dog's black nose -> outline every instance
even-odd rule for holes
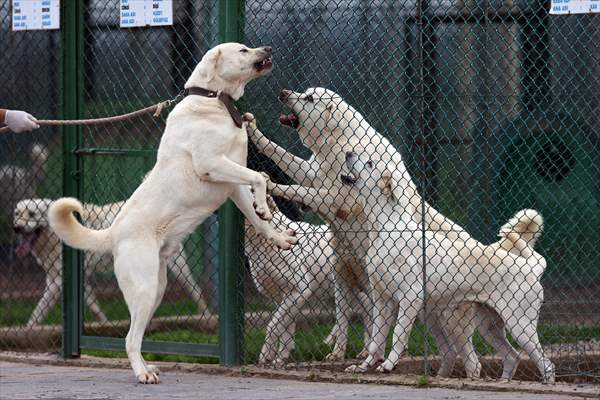
[[[282,102],[287,100],[290,95],[291,95],[292,91],[287,89],[282,89],[279,95],[279,100],[282,101]]]
[[[264,45],[263,50],[266,52],[270,54],[272,53],[272,47],[270,46],[265,46]]]
[[[18,234],[22,233],[24,228],[19,226],[14,226],[13,228],[14,232]]]

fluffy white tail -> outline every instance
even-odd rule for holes
[[[516,251],[525,256],[532,251],[543,230],[543,219],[540,213],[532,209],[525,209],[518,212],[505,224],[500,229],[498,235],[500,238],[500,246],[509,251]]]
[[[52,203],[48,211],[48,215],[50,226],[59,237],[62,240],[68,245],[75,248],[85,250],[90,250],[95,252],[104,253],[111,251],[112,247],[110,236],[110,228],[101,230],[94,230],[81,225],[72,213],[77,212],[83,216],[83,206],[77,199],[71,198],[62,198]]]

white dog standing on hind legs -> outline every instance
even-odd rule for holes
[[[369,292],[369,281],[365,262],[369,246],[369,234],[365,226],[367,221],[363,211],[357,206],[355,196],[338,180],[345,162],[344,152],[359,149],[369,154],[371,158],[392,162],[399,170],[406,170],[401,155],[384,136],[371,127],[358,111],[348,104],[335,92],[322,88],[310,88],[302,93],[282,89],[279,100],[292,110],[292,114],[280,116],[280,122],[296,129],[303,144],[314,153],[308,161],[293,155],[264,136],[254,124],[249,124],[249,134],[261,152],[269,157],[287,174],[300,184],[290,186],[271,184],[272,194],[308,205],[329,222],[334,236],[332,243],[338,257],[334,268],[336,312],[336,323],[325,343],[335,346],[327,357],[328,361],[344,359],[348,336],[349,321],[352,313],[351,299],[356,296],[356,285]],[[507,341],[501,319],[488,307],[475,303],[464,302],[454,310],[446,308],[440,309],[428,321],[441,351],[442,364],[438,374],[443,377],[450,375],[456,358],[459,353],[465,363],[468,378],[479,378],[481,367],[472,344],[472,337],[476,326],[479,325],[482,336],[497,349],[503,360],[503,378],[508,379],[512,377],[518,362],[518,354]],[[429,230],[441,232],[451,239],[470,239],[470,234],[425,202],[425,214],[421,215],[421,199],[407,171],[402,186],[415,195],[411,199],[412,206],[417,208],[417,216],[424,219]],[[370,320],[365,321],[367,337],[371,332]],[[447,320],[450,326],[443,326],[442,319]],[[369,300],[364,306],[372,307]],[[366,350],[359,355],[366,357]]]
[[[415,211],[410,203],[411,194],[396,182],[406,178],[383,162],[361,160],[355,153],[347,152],[346,165],[350,173],[339,177],[341,181],[358,192],[358,199],[366,209],[372,235],[369,253],[368,273],[373,292],[374,308],[374,329],[367,359],[359,366],[350,367],[348,371],[363,371],[375,364],[385,349],[385,341],[391,322],[387,317],[390,300],[399,305],[399,311],[393,333],[392,349],[387,358],[377,369],[381,372],[391,371],[398,362],[406,346],[412,325],[424,306],[422,294],[426,289],[428,304],[451,305],[466,301],[483,303],[500,315],[505,326],[539,369],[543,383],[553,383],[555,379],[554,365],[544,354],[537,332],[537,323],[543,299],[543,288],[540,281],[546,267],[545,258],[533,250],[527,239],[535,241],[543,228],[543,220],[535,210],[522,210],[501,229],[503,240],[487,246],[471,238],[464,240],[451,240],[439,233],[428,231],[423,232],[418,222],[414,220]],[[426,244],[425,254],[418,252],[424,240]],[[423,286],[423,267],[427,273],[427,284]],[[519,250],[518,252],[508,251],[507,248]],[[427,263],[422,265],[424,255]]]
[[[82,204],[74,199],[60,199],[53,203],[49,211],[50,224],[60,238],[72,247],[113,253],[116,276],[131,315],[130,329],[126,338],[126,350],[134,373],[140,383],[159,383],[157,368],[146,364],[141,354],[141,345],[146,326],[162,299],[166,284],[166,262],[176,252],[184,239],[202,222],[230,197],[259,233],[284,249],[290,249],[296,242],[293,231],[278,232],[265,219],[271,218],[266,199],[266,182],[261,174],[246,167],[247,155],[247,136],[245,124],[232,102],[241,97],[248,82],[269,72],[272,68],[271,47],[249,48],[239,43],[226,43],[209,50],[196,67],[185,86],[189,94],[169,114],[159,147],[155,166],[125,204],[109,228],[101,230],[91,230],[79,224],[72,212],[82,212]],[[254,199],[249,187],[254,189]]]

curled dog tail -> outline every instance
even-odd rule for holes
[[[82,225],[75,217],[72,213],[77,212],[83,216],[83,206],[77,199],[71,198],[63,198],[53,202],[50,207],[48,213],[49,222],[50,226],[59,237],[62,240],[68,245],[75,248],[85,250],[90,250],[95,252],[104,253],[111,251],[112,247],[110,236],[110,228],[99,230],[90,229]]]
[[[531,253],[543,230],[543,219],[540,213],[532,209],[525,209],[518,212],[505,224],[500,229],[498,235],[500,238],[500,244],[505,250],[510,251],[515,250],[524,256]]]

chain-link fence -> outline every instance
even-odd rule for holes
[[[315,1],[295,2],[246,0],[243,14],[244,41],[250,46],[270,45],[274,47],[275,70],[248,86],[240,108],[255,114],[259,130],[251,130],[250,168],[267,172],[275,183],[274,225],[294,228],[300,241],[291,252],[279,252],[246,225],[244,275],[235,277],[244,288],[243,325],[234,328],[244,333],[243,362],[285,367],[372,370],[388,356],[381,369],[457,376],[550,379],[551,359],[558,379],[596,379],[600,376],[600,188],[600,81],[599,16],[550,16],[543,2]],[[58,129],[44,128],[32,134],[2,136],[2,199],[1,345],[6,348],[57,348],[61,341],[61,246],[45,222],[44,209],[63,193],[63,147]],[[80,116],[91,118],[127,112],[177,95],[204,52],[223,39],[223,7],[232,2],[174,1],[173,26],[121,29],[117,0],[89,0],[83,6]],[[198,228],[169,266],[170,282],[164,299],[146,333],[147,351],[196,355],[216,355],[224,317],[216,293],[224,278],[218,261],[219,217],[213,216]],[[148,118],[82,129],[76,151],[64,154],[78,159],[78,194],[88,206],[81,220],[96,228],[109,225],[154,162],[165,119]],[[42,118],[63,116],[63,41],[59,31],[10,32],[10,4],[0,6],[2,54],[2,107],[25,109]],[[129,324],[128,311],[117,287],[110,258],[86,253],[82,278],[86,304],[80,344],[94,354],[120,355],[104,351],[122,349]]]

